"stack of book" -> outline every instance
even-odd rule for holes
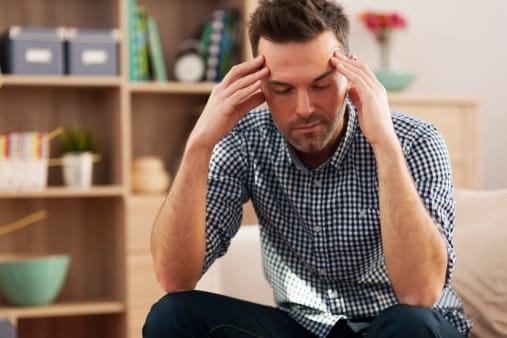
[[[240,61],[241,31],[241,25],[239,12],[234,9],[220,9],[213,12],[210,19],[203,26],[200,39],[201,43],[201,49],[204,55],[206,62],[206,70],[205,81],[220,82],[232,66]]]
[[[47,134],[42,132],[33,131],[31,132],[10,132],[0,135],[0,159],[31,159],[48,158],[48,149]]]
[[[129,69],[129,76],[131,81],[147,81],[151,79],[158,81],[166,81],[168,79],[159,35],[157,21],[153,18],[148,16],[144,6],[137,5],[136,0],[128,0],[128,21],[129,43],[129,58],[130,62]]]
[[[0,191],[24,189],[41,189],[46,186],[47,174],[47,165],[49,153],[48,138],[47,133],[32,131],[34,132],[10,132],[0,135]]]

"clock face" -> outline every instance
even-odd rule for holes
[[[204,61],[201,56],[195,53],[188,53],[180,56],[177,59],[174,66],[174,73],[177,80],[184,82],[196,82],[202,80],[205,70],[205,65]]]

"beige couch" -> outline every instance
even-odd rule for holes
[[[505,243],[507,243],[507,189],[492,191],[480,191],[458,190],[455,193],[457,204],[457,216],[454,240],[458,261],[454,277],[454,286],[465,302],[467,315],[475,322],[471,337],[492,338],[507,337],[507,251]],[[264,304],[274,304],[271,289],[263,276],[260,252],[260,244],[257,226],[242,226],[232,242],[229,252],[212,266],[198,285],[198,289],[216,292]]]

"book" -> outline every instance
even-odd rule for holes
[[[147,20],[146,11],[143,6],[136,6],[136,15],[135,44],[137,67],[136,71],[137,79],[141,81],[145,81],[149,80],[149,64],[148,55],[147,32]]]
[[[238,12],[233,9],[229,10],[220,9],[213,12],[203,26],[201,33],[201,46],[206,62],[206,81],[220,82],[231,68],[233,64],[237,63],[238,59],[239,50],[241,35],[241,30],[239,29],[240,19]]]
[[[218,72],[220,63],[221,43],[223,36],[224,21],[223,20],[226,15],[225,10],[220,10],[220,9],[213,12],[211,19],[208,20],[204,26],[201,37],[202,43],[202,49],[205,53],[206,65],[206,73],[205,77],[206,81],[218,82]]]
[[[154,80],[159,81],[167,81],[167,73],[164,60],[157,24],[156,20],[150,17],[149,16],[147,20],[148,36],[149,56],[153,70]]]
[[[128,33],[129,55],[129,77],[131,81],[137,81],[139,77],[138,74],[138,59],[136,51],[136,0],[127,0],[128,22]]]

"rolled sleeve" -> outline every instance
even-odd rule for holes
[[[234,133],[231,133],[226,136],[215,146],[210,163],[208,175],[208,182],[206,206],[206,251],[202,274],[205,273],[215,260],[225,254],[230,244],[230,240],[237,232],[241,223],[242,217],[242,206],[248,199],[245,186],[246,164],[246,155],[244,151],[244,143],[240,137]]]
[[[448,264],[446,278],[446,284],[450,283],[450,280],[455,267],[456,259],[452,239],[455,221],[455,201],[452,195],[453,187],[452,174],[449,156],[445,142],[439,132],[431,125],[425,124],[419,131],[411,144],[403,147],[406,151],[407,161],[420,196],[424,204],[430,215],[438,226],[447,247],[448,257]]]

